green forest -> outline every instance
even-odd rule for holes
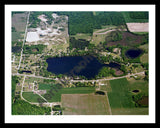
[[[70,41],[69,39],[70,43],[69,41],[70,45],[70,49],[75,48],[82,50],[86,49],[84,48],[87,47],[88,47],[89,43],[90,42],[83,39],[78,39],[77,41],[74,37],[70,37]]]
[[[130,18],[135,19],[148,19],[149,17],[148,12],[129,12]]]
[[[93,32],[93,29],[99,29],[103,26],[101,25],[114,25],[118,26],[119,25],[123,25],[125,24],[125,20],[121,12],[100,12],[96,14],[98,15],[93,15],[93,12],[55,12],[59,15],[67,15],[69,18],[68,24],[69,28],[69,33],[70,35],[74,35],[78,33],[90,33],[92,36]]]
[[[32,105],[22,100],[19,100],[15,102],[12,106],[12,115],[50,115],[50,108],[48,107],[41,107],[34,105]]]

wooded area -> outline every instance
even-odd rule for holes
[[[70,49],[75,48],[82,50],[86,49],[84,48],[87,47],[88,47],[89,43],[90,42],[83,39],[78,39],[77,41],[74,37],[70,37],[70,41],[69,39],[70,43]]]
[[[135,19],[148,19],[149,17],[148,12],[129,12],[130,18]]]
[[[33,45],[29,46],[28,45],[24,45],[24,54],[41,54],[43,50],[46,46],[41,44],[37,45]]]
[[[125,23],[125,21],[123,15],[122,16],[121,12],[100,12],[96,14],[98,15],[93,15],[93,12],[55,12],[59,15],[67,15],[69,18],[68,24],[69,28],[69,33],[70,35],[74,35],[78,33],[90,33],[92,36],[93,32],[93,29],[99,29],[104,25],[116,25],[116,26],[120,25],[124,25]]]

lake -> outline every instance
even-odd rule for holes
[[[114,68],[120,68],[120,65],[116,63],[104,64],[100,63],[97,59],[96,57],[89,55],[85,55],[87,56],[75,56],[63,57],[49,58],[45,61],[48,63],[47,71],[50,72],[51,72],[57,75],[60,74],[65,74],[71,76],[75,75],[77,76],[82,75],[80,76],[84,76],[89,79],[92,78],[93,78],[97,75],[98,75],[99,70],[104,66],[108,66]]]
[[[130,49],[126,51],[125,55],[129,58],[133,59],[138,57],[138,56],[142,54],[143,51],[140,49]]]

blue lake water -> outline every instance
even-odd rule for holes
[[[47,71],[51,72],[57,75],[60,74],[64,74],[73,76],[74,75],[78,76],[79,75],[84,76],[89,79],[92,78],[93,78],[97,75],[99,71],[103,66],[107,66],[115,68],[120,68],[120,65],[116,63],[104,64],[100,63],[97,59],[98,58],[89,55],[87,56],[75,56],[65,57],[49,58],[45,61],[49,64],[48,65]]]

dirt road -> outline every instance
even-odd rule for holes
[[[23,52],[23,47],[25,42],[27,31],[27,29],[29,21],[30,11],[28,14],[26,26],[25,31],[23,42],[21,53],[20,59],[18,67],[18,68],[17,72],[19,70],[22,58]]]

